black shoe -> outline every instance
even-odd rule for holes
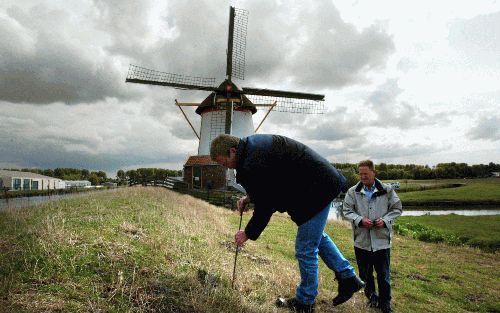
[[[358,291],[365,286],[365,283],[356,276],[355,276],[344,279],[338,279],[338,294],[332,301],[334,306],[337,306],[347,301],[351,298],[354,293]]]
[[[379,307],[378,304],[378,295],[374,293],[374,294],[371,295],[368,301],[368,302],[367,306],[371,308],[375,308]]]
[[[286,299],[279,297],[276,301],[276,306],[281,307],[285,307],[289,309],[290,311],[300,313],[313,313],[314,311],[314,304],[304,304],[298,301],[296,298]]]
[[[379,308],[381,309],[382,313],[394,313],[394,311],[392,309],[390,304],[382,304],[384,305],[380,305]]]

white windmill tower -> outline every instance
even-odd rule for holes
[[[233,170],[227,172],[222,167],[211,161],[209,155],[210,143],[217,136],[224,133],[242,137],[254,134],[259,128],[272,110],[284,112],[301,113],[323,113],[323,107],[324,95],[257,88],[238,88],[232,81],[232,77],[244,80],[246,40],[246,27],[248,19],[248,11],[230,7],[226,74],[227,78],[218,86],[215,85],[215,79],[189,76],[161,72],[131,65],[125,82],[153,85],[168,86],[181,89],[211,91],[210,95],[200,103],[182,103],[175,101],[188,123],[199,140],[198,155],[189,157],[184,166],[184,179],[192,188],[218,188],[225,187],[235,181]],[[201,116],[201,125],[199,135],[181,107],[196,106],[196,113]],[[254,127],[252,115],[257,112],[257,107],[265,107],[269,109],[256,129]]]

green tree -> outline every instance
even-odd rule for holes
[[[125,172],[124,171],[120,169],[120,170],[117,171],[117,175],[116,175],[118,179],[123,180],[127,179],[126,178]]]
[[[96,172],[91,172],[89,176],[89,179],[88,179],[94,187],[95,186],[100,185],[101,181],[99,176],[98,176]]]
[[[347,180],[347,186],[350,187],[355,185],[359,180],[359,178],[357,172],[351,167],[347,167],[345,168],[340,170],[343,175]]]

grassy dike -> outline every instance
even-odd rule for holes
[[[136,187],[109,193],[101,193],[76,199],[69,199],[22,210],[0,211],[0,312],[268,312],[287,312],[273,308],[273,303],[277,295],[292,296],[298,277],[298,270],[294,259],[293,248],[296,228],[286,215],[276,214],[259,240],[247,244],[238,256],[236,290],[230,289],[234,256],[233,235],[238,226],[239,217],[236,213],[207,204],[200,200],[163,189]],[[443,243],[425,243],[405,236],[395,236],[392,258],[395,309],[400,312],[500,312],[500,292],[499,255],[471,248],[450,246]],[[356,294],[352,301],[334,309],[329,305],[337,287],[332,274],[321,262],[320,291],[318,298],[318,312],[373,312],[365,308],[365,301],[362,294]],[[326,229],[350,260],[354,260],[350,226],[343,222],[331,222]],[[251,213],[246,213],[244,225]]]

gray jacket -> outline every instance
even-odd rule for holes
[[[402,211],[402,203],[394,190],[391,186],[382,183],[377,179],[375,179],[375,190],[369,203],[361,182],[349,189],[345,197],[342,211],[344,218],[351,221],[353,229],[354,246],[369,251],[375,251],[383,249],[387,249],[391,247],[392,231],[392,226],[395,219],[401,215]],[[380,218],[384,220],[386,227],[370,229],[358,226],[364,216],[372,220]]]

